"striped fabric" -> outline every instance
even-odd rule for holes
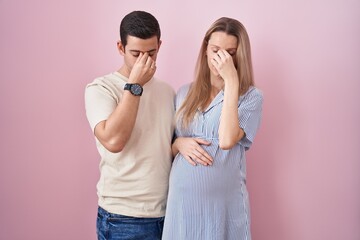
[[[247,93],[240,97],[238,110],[239,118],[239,124],[244,130],[247,136],[230,150],[219,149],[218,130],[224,94],[223,90],[216,96],[206,111],[197,113],[193,121],[187,129],[181,129],[177,123],[176,135],[181,136],[202,138],[210,141],[211,145],[202,147],[214,158],[213,166],[203,166],[199,164],[194,167],[180,154],[175,157],[170,175],[169,192],[162,240],[251,240],[250,225],[250,218],[248,194],[246,186],[246,173],[245,150],[250,148],[261,121],[262,101],[262,93],[253,86]],[[189,84],[179,89],[176,98],[176,109],[180,107],[189,89]]]

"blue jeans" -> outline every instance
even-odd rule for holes
[[[97,232],[98,240],[161,240],[162,232],[163,231],[164,217],[156,218],[141,218],[125,216],[117,214],[110,213],[98,206],[97,227]]]

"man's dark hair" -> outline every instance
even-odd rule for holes
[[[147,39],[157,35],[158,42],[160,39],[161,33],[159,24],[156,18],[151,14],[147,12],[143,11],[133,11],[125,16],[121,22],[120,27],[120,36],[122,44],[125,47],[127,44],[127,37],[128,35],[143,39]]]

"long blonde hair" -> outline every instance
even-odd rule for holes
[[[210,70],[207,61],[206,53],[209,40],[213,32],[224,32],[229,35],[235,36],[237,39],[237,50],[234,63],[239,77],[239,96],[240,96],[246,93],[250,87],[254,85],[252,64],[250,42],[246,29],[238,20],[226,17],[222,17],[215,21],[208,30],[205,35],[201,46],[195,69],[195,80],[191,85],[188,93],[183,103],[177,113],[177,118],[181,118],[182,124],[183,127],[187,127],[196,114],[197,109],[205,110],[206,105],[209,101],[211,89],[210,74]]]

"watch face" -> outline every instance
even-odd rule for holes
[[[141,86],[137,84],[133,84],[131,87],[131,92],[135,95],[141,95],[142,93],[142,88]]]

